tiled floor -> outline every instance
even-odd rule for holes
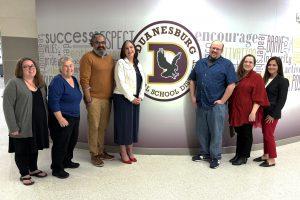
[[[234,154],[224,154],[219,169],[210,169],[207,162],[192,162],[190,156],[158,155],[137,155],[138,162],[132,165],[128,165],[121,163],[117,154],[115,160],[105,162],[105,167],[95,167],[90,164],[89,159],[89,154],[87,150],[75,149],[75,161],[80,162],[81,166],[77,169],[69,169],[70,177],[64,180],[51,176],[50,165],[50,150],[41,151],[39,155],[39,168],[48,172],[49,176],[42,179],[34,178],[35,184],[31,186],[23,186],[19,180],[19,175],[14,160],[13,154],[7,154],[7,129],[3,115],[2,104],[1,98],[0,119],[0,200],[8,200],[22,199],[20,200],[39,199],[43,200],[52,199],[95,199],[99,200],[108,199],[158,200],[181,199],[185,200],[194,199],[204,200],[207,199],[216,200],[220,199],[265,200],[283,199],[288,200],[296,200],[300,199],[300,161],[299,156],[300,142],[278,147],[278,157],[276,167],[266,168],[259,167],[257,163],[253,162],[252,158],[261,155],[261,151],[254,151],[251,158],[246,165],[238,166],[231,165],[228,161]],[[4,89],[0,89],[1,94]]]

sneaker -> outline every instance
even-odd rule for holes
[[[220,164],[220,160],[216,159],[212,159],[210,162],[210,168],[214,169],[218,168]]]
[[[192,161],[197,162],[201,161],[202,160],[206,160],[204,161],[209,160],[210,160],[210,157],[206,155],[203,155],[200,154],[196,155],[192,157]]]
[[[109,154],[108,153],[104,151],[101,155],[99,155],[102,160],[113,160],[114,156]]]
[[[95,156],[92,156],[91,159],[91,163],[96,166],[99,167],[103,167],[104,165],[104,163],[101,159],[99,155]]]

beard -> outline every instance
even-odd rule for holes
[[[108,55],[107,54],[106,50],[102,48],[100,49],[95,49],[94,47],[93,52],[94,50],[95,54],[101,57]]]
[[[208,59],[212,62],[216,61],[216,58],[214,58],[211,56],[209,56]]]

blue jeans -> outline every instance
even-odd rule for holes
[[[217,104],[213,107],[208,109],[204,108],[198,107],[196,111],[196,131],[197,135],[200,145],[200,154],[203,155],[209,156],[213,159],[221,159],[222,147],[222,138],[224,127],[225,115],[227,111],[227,104]]]

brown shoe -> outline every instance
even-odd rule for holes
[[[96,166],[99,167],[103,167],[104,165],[104,163],[101,159],[99,155],[95,156],[92,156],[91,159],[91,163]]]
[[[99,155],[102,160],[113,160],[114,156],[109,154],[108,153],[104,151],[101,155]]]

